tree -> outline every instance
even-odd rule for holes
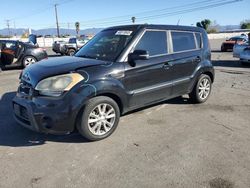
[[[197,22],[196,25],[198,27],[200,27],[206,30],[206,32],[208,28],[211,23],[212,22],[208,19],[205,19],[200,22]]]
[[[133,16],[131,19],[133,24],[134,22],[135,24],[136,17]]]
[[[242,22],[241,23],[241,29],[250,29],[250,20],[246,20]]]
[[[217,33],[220,29],[221,26],[218,24],[216,20],[215,20],[212,22],[211,23],[208,28],[207,31],[207,33]]]

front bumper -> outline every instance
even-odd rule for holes
[[[68,100],[64,98],[58,99],[50,99],[43,97],[37,97],[31,98],[24,96],[17,92],[17,96],[13,100],[13,105],[14,117],[17,122],[23,126],[31,130],[38,132],[54,134],[66,134],[74,131],[75,126],[75,122],[78,112],[79,106],[73,106]]]
[[[246,63],[250,63],[250,52],[242,52],[240,55],[240,61]]]

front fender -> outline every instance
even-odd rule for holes
[[[113,100],[119,99],[119,102],[121,102],[122,110],[121,114],[124,111],[126,111],[128,102],[128,95],[124,92],[125,90],[124,86],[122,84],[119,80],[113,79],[105,79],[103,80],[99,80],[94,82],[88,83],[90,82],[85,82],[80,84],[76,92],[77,94],[77,98],[81,98],[81,103],[79,100],[75,100],[77,101],[81,104],[78,110],[80,110],[86,103],[89,99],[98,96],[111,96],[111,99],[113,95],[116,98]]]

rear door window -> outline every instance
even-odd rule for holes
[[[136,46],[134,50],[145,50],[149,52],[149,56],[155,56],[160,55],[167,54],[168,51],[167,46],[167,35],[166,31],[146,31]]]
[[[196,49],[195,39],[194,38],[194,34],[191,32],[186,32],[172,31],[171,33],[173,48],[173,52],[178,52],[191,50]]]

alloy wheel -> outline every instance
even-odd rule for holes
[[[208,78],[205,78],[201,80],[199,85],[198,92],[200,99],[204,100],[208,97],[210,92],[211,84]]]
[[[97,105],[90,113],[88,119],[88,127],[92,134],[99,136],[103,135],[109,132],[114,125],[116,117],[116,113],[114,108],[110,105],[106,103],[104,103]]]

